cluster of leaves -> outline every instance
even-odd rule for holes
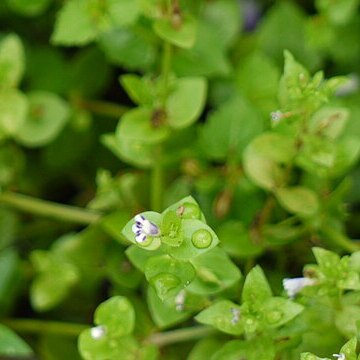
[[[339,352],[339,359],[355,360],[360,320],[360,255],[358,243],[350,239],[360,233],[358,222],[360,131],[358,117],[360,113],[358,82],[360,17],[357,0],[315,1],[309,14],[294,1],[274,2],[223,0],[3,0],[0,7],[0,263],[0,356],[31,356],[34,350],[43,360],[78,359],[187,359],[309,360]],[[297,276],[304,264],[303,275],[309,283],[288,298],[280,286],[282,277]],[[145,233],[140,243],[134,231],[137,213],[157,229],[156,234]],[[23,336],[31,347],[11,330],[36,332],[37,336]],[[88,324],[93,316],[95,326],[72,324],[80,322]],[[187,340],[189,345],[177,347],[176,342]],[[33,216],[23,216],[17,210],[28,212]],[[70,322],[53,324],[50,319]],[[41,202],[36,197],[59,202]],[[24,316],[38,319],[11,319]]]

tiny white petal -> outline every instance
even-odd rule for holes
[[[315,280],[309,278],[303,277],[299,277],[301,278],[284,279],[283,282],[283,286],[288,296],[291,298],[295,297],[296,294],[301,291],[304,287],[313,285],[315,284]]]
[[[283,113],[279,110],[273,112],[271,112],[270,115],[273,126],[274,125],[278,123],[279,123],[283,116]]]
[[[142,231],[141,233],[136,235],[135,238],[136,242],[139,243],[143,243],[145,242],[147,238],[145,234]]]
[[[182,290],[176,295],[175,300],[175,305],[176,311],[182,311],[184,310],[184,306],[186,294],[185,290]]]
[[[102,326],[97,326],[90,329],[90,331],[91,337],[96,340],[102,338],[105,334],[105,328]]]
[[[136,215],[134,219],[136,220],[134,221],[141,223],[141,224],[145,221],[145,217],[143,215],[137,214],[139,215]]]
[[[235,325],[236,324],[239,322],[240,318],[240,310],[236,308],[232,308],[230,309],[233,316],[232,315],[231,323]]]
[[[142,229],[145,234],[153,236],[159,235],[160,232],[158,227],[154,224],[148,220],[145,220],[143,223],[143,229]]]
[[[141,229],[135,224],[133,224],[132,227],[132,232],[135,234],[137,234]]]
[[[341,353],[342,354],[333,354],[332,356],[340,360],[346,360],[346,358],[345,354]]]

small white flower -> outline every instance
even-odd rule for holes
[[[230,310],[232,314],[232,316],[231,323],[235,325],[236,324],[239,322],[240,318],[240,310],[236,308],[231,308]]]
[[[176,311],[180,311],[179,312],[184,310],[184,306],[186,294],[185,290],[182,290],[176,295],[175,300],[175,307]]]
[[[95,326],[97,327],[92,327],[90,330],[91,337],[96,340],[101,339],[105,334],[105,328],[102,326]]]
[[[148,235],[149,236],[156,236],[160,234],[160,231],[158,227],[153,223],[148,220],[142,215],[136,215],[135,218],[135,223],[132,227],[132,231],[134,232],[136,242],[140,243],[144,243],[146,240]]]
[[[341,353],[339,354],[333,354],[332,356],[340,360],[346,360],[346,358],[345,354]]]
[[[336,90],[335,95],[339,96],[339,97],[351,95],[355,93],[359,90],[359,85],[360,80],[358,75],[354,73],[348,75],[348,80]]]
[[[270,113],[272,125],[277,125],[283,117],[283,113],[279,110],[275,111]]]
[[[303,277],[298,277],[300,278],[295,278],[291,279],[287,278],[283,280],[283,286],[287,294],[290,298],[294,298],[297,293],[301,291],[304,287],[309,286],[311,286],[315,284],[315,280],[309,278]]]

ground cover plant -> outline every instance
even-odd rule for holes
[[[360,35],[359,0],[276,1],[192,0],[3,0],[0,7],[0,359],[169,360],[307,360],[326,359],[359,360],[360,320],[360,186],[360,95],[359,91]]]

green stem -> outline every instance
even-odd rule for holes
[[[50,334],[68,336],[73,337],[77,337],[83,330],[88,329],[90,325],[71,323],[52,321],[48,321],[32,319],[5,319],[0,322],[13,330],[20,333],[41,334]]]
[[[323,226],[321,229],[326,238],[333,242],[333,244],[337,245],[338,246],[344,250],[350,252],[355,252],[360,250],[360,244],[357,242],[349,240],[346,236],[337,230],[330,229],[332,228],[328,226]]]
[[[96,222],[102,217],[99,213],[81,208],[52,202],[35,198],[25,195],[9,192],[0,194],[0,203],[7,205],[19,210],[33,214],[64,221],[75,223],[88,225]]]
[[[162,155],[162,148],[160,144],[157,149],[156,159],[153,166],[151,174],[151,206],[152,210],[158,212],[162,211],[163,193],[163,166],[161,161]]]
[[[161,333],[157,333],[150,336],[147,340],[147,342],[151,343],[160,347],[175,343],[191,341],[206,337],[216,333],[216,329],[205,326],[198,326],[194,327],[186,328]]]
[[[89,111],[95,114],[101,115],[113,118],[119,119],[123,114],[129,110],[129,108],[125,106],[120,105],[113,103],[102,101],[81,99],[77,99],[74,101],[77,106],[81,108]]]
[[[169,80],[171,68],[172,49],[172,45],[169,42],[165,41],[163,45],[163,54],[161,67],[162,79],[162,105],[165,109],[166,106],[169,88]]]

